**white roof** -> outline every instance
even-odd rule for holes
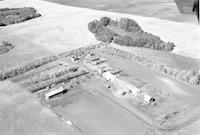
[[[60,87],[56,88],[53,90],[45,94],[45,96],[49,97],[50,96],[54,95],[58,93],[63,92],[64,88],[63,87]]]
[[[152,97],[146,94],[144,96],[144,101],[149,102]]]
[[[115,78],[116,80],[116,76],[110,73],[112,72],[108,71],[106,72],[104,72],[103,75],[105,79],[109,80],[114,81]]]

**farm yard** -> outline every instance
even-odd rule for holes
[[[142,135],[146,133],[152,134],[161,133],[174,132],[188,125],[188,123],[192,123],[199,115],[200,104],[199,103],[199,85],[192,86],[174,78],[167,74],[154,70],[150,67],[143,65],[144,59],[132,57],[132,53],[126,52],[108,45],[106,44],[98,44],[86,47],[62,53],[58,55],[48,57],[37,60],[28,66],[14,69],[3,75],[5,75],[2,79],[11,81],[34,95],[38,98],[42,105],[45,106],[55,113],[59,119],[70,122],[73,129],[81,134],[93,134],[97,132],[100,134],[109,134],[113,133],[124,134],[129,134],[134,131],[129,129],[138,130],[137,133]],[[102,130],[98,124],[102,124],[104,118],[107,122],[108,126],[104,125],[109,129]],[[117,119],[116,124],[108,124],[114,120],[108,115],[116,115]],[[126,128],[119,128],[122,121],[128,121]],[[130,124],[134,128],[128,128]],[[119,132],[114,131],[117,127]],[[96,125],[92,124],[96,121]],[[93,118],[90,121],[89,117]],[[90,129],[92,125],[92,130]]]

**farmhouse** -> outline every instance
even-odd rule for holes
[[[49,92],[45,94],[45,100],[47,101],[51,99],[53,97],[59,94],[63,93],[69,89],[62,87],[60,86],[56,88]]]

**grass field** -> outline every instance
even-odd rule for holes
[[[123,13],[134,14],[138,15],[154,17],[163,19],[177,21],[189,23],[197,23],[197,20],[194,15],[186,14],[180,14],[177,7],[176,6],[175,2],[172,0],[162,0],[164,1],[156,0],[150,0],[146,1],[142,0],[133,0],[135,1],[129,0],[117,0],[113,1],[101,0],[97,1],[89,0],[45,0],[48,1],[53,2],[65,5],[69,5],[73,6],[89,8],[94,9],[110,11],[115,12]]]
[[[137,56],[143,57],[150,60],[155,62],[158,63],[164,63],[169,66],[177,69],[184,70],[190,70],[195,69],[193,70],[198,70],[200,69],[199,64],[200,63],[200,59],[194,59],[192,58],[179,55],[169,52],[163,52],[152,50],[151,50],[144,48],[132,47],[116,45],[117,44],[112,44],[112,46],[119,49],[124,50],[128,52]]]
[[[154,135],[154,133],[151,128],[141,121],[135,116],[131,114],[117,105],[107,100],[99,95],[94,94],[90,93],[89,94],[87,90],[80,88],[75,88],[79,90],[80,91],[75,93],[73,97],[63,98],[60,105],[53,106],[53,110],[58,114],[62,116],[67,120],[69,119],[73,121],[77,126],[81,132],[83,134],[92,135],[96,134],[97,135],[109,135],[113,134],[118,135],[124,134],[122,135],[129,135],[133,133],[137,134],[138,135],[143,135],[148,133],[152,135]]]

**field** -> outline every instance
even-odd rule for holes
[[[73,6],[80,7],[89,8],[93,9],[110,11],[115,12],[133,14],[142,16],[146,16],[160,18],[162,19],[176,21],[190,23],[196,23],[196,19],[195,16],[188,14],[180,14],[173,0],[167,0],[163,1],[157,0],[150,0],[146,1],[140,0],[133,0],[135,1],[129,0],[118,0],[112,1],[102,0],[98,1],[84,0],[45,0],[48,1],[58,3],[60,4]]]
[[[69,119],[73,121],[78,127],[82,134],[93,135],[93,134],[100,135],[105,134],[103,135],[108,135],[112,134],[119,135],[123,134],[124,135],[128,135],[134,132],[138,135],[143,135],[148,133],[153,135],[154,133],[151,127],[147,125],[135,116],[130,113],[117,105],[101,96],[96,93],[88,92],[87,90],[80,88],[75,88],[79,90],[80,91],[73,95],[73,97],[68,96],[60,101],[59,101],[61,104],[52,107],[54,111],[58,114],[63,116],[65,119]],[[95,86],[92,88],[95,89]]]
[[[34,96],[29,93],[27,93],[24,89],[9,81],[4,81],[6,82],[0,82],[0,122],[1,120],[0,127],[0,134],[3,135],[9,134],[12,135],[20,135],[35,134],[49,135],[49,134],[53,135],[57,135],[57,134],[61,135],[70,134],[77,134],[77,133],[73,131],[73,129],[66,127],[65,123],[59,120],[56,116],[52,111],[48,109],[43,107]]]
[[[37,11],[33,8],[27,7],[23,8],[13,8],[15,9],[4,8],[0,10],[0,26],[4,26],[12,24],[19,23],[32,19],[36,18],[42,15],[39,14],[35,12]]]

